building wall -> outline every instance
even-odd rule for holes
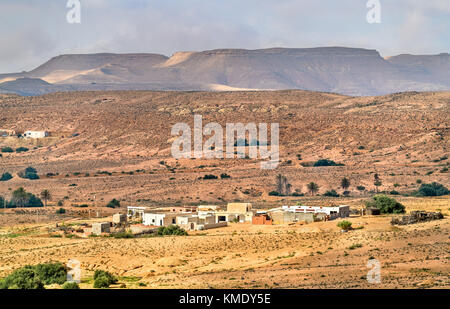
[[[110,223],[106,222],[102,223],[96,223],[92,224],[92,234],[99,235],[100,235],[103,233],[109,233],[110,231]]]
[[[250,203],[228,203],[227,208],[227,212],[230,213],[246,213],[251,211],[252,209],[252,204]]]
[[[252,219],[252,224],[257,225],[272,225],[273,223],[272,219],[268,218],[269,217],[262,215],[264,216],[254,216]]]

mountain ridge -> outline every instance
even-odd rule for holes
[[[0,92],[10,92],[30,95],[61,91],[82,90],[171,90],[213,91],[249,89],[256,90],[276,90],[297,89],[313,91],[332,92],[356,96],[380,95],[408,91],[441,91],[450,90],[450,56],[447,52],[436,55],[416,55],[404,54],[383,58],[377,50],[371,49],[331,46],[308,48],[284,48],[278,47],[263,49],[218,49],[195,52],[178,52],[169,57],[161,54],[149,53],[131,53],[123,54],[107,53],[85,54],[66,54],[57,56],[28,72],[5,74],[0,74]],[[22,78],[39,79],[51,84],[41,88],[36,81],[34,90],[29,83],[22,85],[26,91],[21,91]]]

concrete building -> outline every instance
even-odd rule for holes
[[[158,210],[175,213],[193,213],[197,212],[197,210],[198,206],[173,206],[175,207],[170,207],[158,209]]]
[[[176,218],[181,214],[173,213],[151,212],[144,212],[143,217],[143,224],[149,226],[165,226],[176,225]]]
[[[220,227],[227,226],[227,222],[215,223],[215,215],[209,215],[205,217],[202,217],[198,215],[178,215],[176,221],[178,226],[184,229],[193,231],[198,230],[203,230],[215,228]]]
[[[24,137],[29,138],[43,138],[48,137],[49,133],[46,131],[25,131],[23,135]]]
[[[296,205],[294,206],[282,206],[281,210],[286,212],[305,213],[311,213],[318,214],[322,213],[328,215],[329,219],[342,218],[349,217],[350,213],[350,207],[346,205],[336,206],[337,207],[315,206],[310,206]]]
[[[143,218],[144,212],[149,208],[145,207],[129,206],[127,208],[127,214],[128,218],[132,219],[143,220]]]
[[[313,213],[293,212],[280,210],[276,210],[272,212],[271,211],[270,215],[273,224],[286,224],[298,222],[312,223],[318,221],[322,221],[327,220],[328,216],[324,213]]]
[[[226,211],[218,211],[214,212],[216,219],[216,223],[223,222],[238,222],[242,223],[247,222],[252,222],[252,220],[254,213],[252,210],[252,203],[228,203]]]
[[[0,129],[0,137],[5,137],[12,136],[16,135],[16,132],[14,130],[4,129]]]
[[[100,235],[103,233],[109,233],[110,231],[110,223],[108,222],[102,222],[100,223],[93,223],[92,226],[92,234],[96,235]]]
[[[119,214],[114,214],[112,218],[113,225],[114,224],[121,224],[126,222],[127,220],[127,219],[126,215],[118,213]]]
[[[197,207],[197,211],[200,212],[200,211],[205,212],[210,212],[217,211],[221,209],[221,207],[216,205],[200,205]]]

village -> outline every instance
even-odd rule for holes
[[[237,223],[257,225],[268,225],[307,224],[315,222],[333,220],[339,218],[345,218],[350,216],[350,207],[345,205],[331,207],[295,205],[278,207],[267,210],[254,210],[251,203],[228,203],[226,207],[222,207],[215,205],[183,206],[156,208],[133,206],[128,206],[126,214],[122,213],[117,213],[112,216],[112,221],[94,222],[91,226],[87,225],[77,231],[80,237],[95,236],[105,236],[113,233],[126,232],[135,236],[154,233],[161,227],[176,226],[186,231],[199,231],[225,227],[230,223]]]

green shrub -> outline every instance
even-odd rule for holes
[[[58,208],[60,209],[56,210],[56,214],[65,214],[66,212],[67,211],[63,208]]]
[[[6,153],[12,153],[15,151],[10,147],[3,147],[2,149],[1,147],[1,152]]]
[[[331,190],[330,190],[324,193],[323,195],[327,197],[339,197],[339,194],[333,189]]]
[[[62,285],[62,289],[80,289],[79,285],[75,282],[66,282]]]
[[[269,196],[278,196],[281,194],[279,192],[275,191],[270,191],[269,194]]]
[[[26,266],[15,271],[5,278],[0,281],[0,289],[44,289],[44,286],[38,276],[35,272],[32,267]]]
[[[214,179],[218,179],[218,177],[214,175],[210,174],[208,174],[204,176],[203,179],[208,180]]]
[[[160,236],[169,235],[186,236],[188,235],[186,231],[178,226],[176,225],[171,225],[167,227],[159,227],[156,233],[156,235]]]
[[[14,177],[9,173],[7,172],[5,173],[3,173],[1,179],[0,177],[0,181],[8,181]]]
[[[22,268],[16,270],[7,277],[0,281],[0,289],[43,289],[44,285],[53,284],[62,284],[66,281],[67,273],[67,269],[62,263],[48,263],[46,264],[39,264],[34,266],[28,265]]]
[[[37,274],[39,278],[45,285],[52,284],[62,284],[66,282],[67,274],[67,268],[61,263],[48,263],[46,264],[41,264],[34,266],[35,273]]]
[[[231,178],[231,176],[225,173],[223,173],[220,175],[221,179],[224,179]]]
[[[111,284],[115,284],[119,280],[115,277],[110,273],[106,271],[100,270],[96,270],[94,274],[94,288],[108,288]]]
[[[106,207],[113,208],[119,208],[121,206],[119,201],[115,199],[112,199],[106,206]]]
[[[93,287],[96,288],[109,288],[110,284],[107,278],[103,277],[100,277],[96,279],[95,278]]]
[[[344,164],[334,162],[334,161],[327,159],[321,159],[317,161],[316,161],[313,166],[315,167],[326,166],[343,166]]]
[[[396,214],[405,212],[405,207],[394,199],[382,194],[381,194],[373,196],[371,201],[366,202],[366,207],[369,208],[379,208],[381,213],[392,213]]]
[[[422,196],[437,196],[448,195],[450,192],[446,187],[439,183],[434,182],[430,184],[421,184],[421,185],[418,191],[418,194]]]
[[[16,149],[16,153],[27,152],[29,151],[29,149],[25,147],[20,147]]]
[[[350,230],[352,225],[352,223],[346,220],[342,221],[341,221],[336,225],[339,227],[343,230]]]
[[[18,173],[19,177],[26,179],[34,180],[39,179],[39,176],[37,175],[37,171],[35,168],[31,167],[27,167],[26,169]]]
[[[389,194],[394,195],[399,195],[399,192],[395,190],[393,190],[389,192]]]
[[[363,186],[360,185],[356,187],[357,189],[357,190],[361,191],[365,191],[363,190],[367,189]]]

